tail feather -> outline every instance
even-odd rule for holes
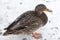
[[[7,30],[7,28],[4,28],[4,30]]]
[[[10,34],[12,34],[12,32],[8,31],[7,31],[2,35],[6,36]]]

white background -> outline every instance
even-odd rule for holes
[[[41,28],[36,31],[37,33],[41,33],[43,38],[41,38],[41,40],[60,40],[60,0],[0,0],[0,25],[1,33],[2,31],[4,34],[4,30],[3,29],[7,27],[8,27],[8,25],[12,23],[17,17],[26,11],[30,10],[34,10],[35,6],[42,3],[43,4],[44,4],[50,9],[54,12],[50,13],[48,12],[44,12],[47,14],[48,18],[48,22],[45,26]],[[32,37],[28,35],[10,35],[6,36],[0,35],[0,40],[22,40],[24,38],[28,38],[25,40],[37,40]],[[40,39],[39,39],[39,40],[40,40]]]

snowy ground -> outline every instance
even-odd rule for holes
[[[35,6],[42,3],[46,5],[49,9],[53,10],[53,12],[52,13],[48,13],[46,12],[47,15],[49,20],[48,21],[48,22],[44,27],[39,29],[40,30],[35,31],[42,34],[43,38],[41,38],[41,40],[60,40],[60,17],[59,19],[60,15],[60,0],[49,0],[51,1],[47,0],[0,0],[0,28],[2,31],[3,32],[5,31],[3,29],[5,28],[14,21],[17,17],[23,13],[28,10],[34,10]],[[16,35],[4,36],[0,35],[0,40],[23,40],[23,38],[28,38],[25,40],[37,40],[31,37],[32,36],[27,35],[23,36],[25,35]],[[39,40],[40,40],[40,39],[39,39]]]

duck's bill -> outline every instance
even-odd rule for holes
[[[46,8],[44,11],[48,12],[52,12],[53,11]]]

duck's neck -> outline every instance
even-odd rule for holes
[[[42,11],[38,11],[38,12],[35,11],[39,17],[43,12]]]

